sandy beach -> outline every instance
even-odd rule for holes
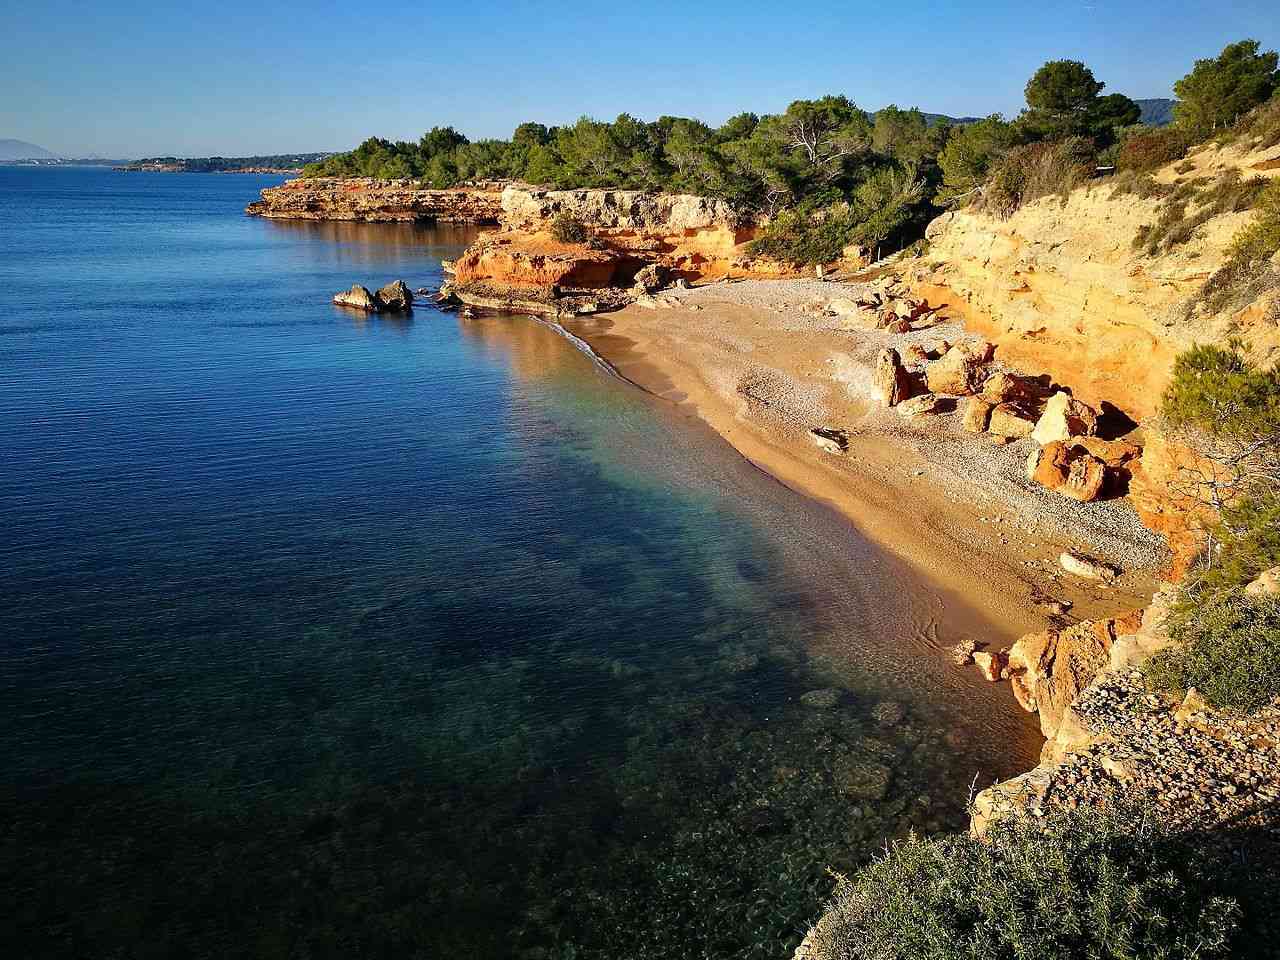
[[[632,382],[708,423],[745,457],[793,489],[832,505],[863,534],[912,566],[946,609],[949,628],[986,631],[989,644],[1000,647],[1058,617],[1059,622],[1114,615],[1146,604],[1164,558],[1162,541],[1144,528],[1123,500],[1078,504],[1027,481],[1024,466],[1031,439],[1000,446],[989,436],[964,433],[956,411],[908,420],[878,402],[871,383],[875,357],[884,346],[961,339],[966,333],[943,314],[935,326],[902,334],[848,327],[818,308],[829,299],[859,295],[859,285],[799,280],[723,282],[660,294],[654,307],[633,306],[605,316],[578,319],[565,324]],[[1070,547],[1117,564],[1124,576],[1108,586],[1063,573],[1057,557]],[[809,432],[815,427],[846,430],[850,442],[843,456],[822,450]],[[1051,610],[1053,600],[1071,604],[1065,619]]]

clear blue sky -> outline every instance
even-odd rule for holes
[[[1253,36],[1270,49],[1280,46],[1280,2],[1104,2],[1100,0],[1021,0],[1017,2],[728,2],[640,3],[360,2],[128,2],[52,0],[0,0],[0,136],[28,140],[64,155],[230,155],[349,148],[371,133],[409,140],[435,124],[451,124],[473,138],[506,135],[521,120],[564,123],[584,114],[610,119],[623,110],[648,120],[663,114],[698,116],[714,124],[739,111],[776,112],[793,99],[842,92],[870,110],[891,103],[951,114],[1017,113],[1025,80],[1044,59],[1082,58],[1111,91],[1141,97],[1166,96],[1195,58],[1216,54],[1227,42]]]

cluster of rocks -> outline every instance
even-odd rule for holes
[[[349,290],[337,292],[332,299],[334,304],[373,313],[403,313],[411,310],[414,296],[412,292],[403,280],[397,280],[383,286],[376,293],[359,284],[354,284]]]
[[[910,297],[895,279],[885,277],[875,282],[870,291],[856,298],[837,298],[825,303],[812,304],[815,309],[855,327],[886,330],[891,333],[903,334],[915,330],[926,329],[938,322],[939,308],[931,306],[923,300]]]
[[[1124,490],[1130,475],[1131,463],[1142,455],[1141,446],[1126,440],[1107,440],[1098,436],[1100,416],[1096,410],[1048,382],[1048,377],[1027,377],[994,367],[994,346],[983,339],[966,339],[953,344],[941,339],[931,344],[910,344],[902,351],[888,346],[878,355],[873,374],[875,390],[881,402],[909,418],[938,413],[963,402],[962,423],[966,432],[990,434],[1000,444],[1030,437],[1040,445],[1028,456],[1026,476],[1052,491],[1085,503]]]

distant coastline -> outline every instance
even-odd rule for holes
[[[114,169],[126,172],[207,173],[298,174],[306,164],[320,162],[334,154],[330,152],[317,152],[279,155],[259,155],[247,157],[216,157],[182,158],[169,156],[144,158],[118,164]]]

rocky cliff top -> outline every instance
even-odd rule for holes
[[[510,184],[501,192],[502,225],[515,229],[538,229],[560,213],[572,214],[589,226],[603,229],[653,231],[666,233],[722,227],[737,228],[749,219],[726,201],[686,194],[649,193],[644,191],[603,189],[547,190],[523,184]]]

